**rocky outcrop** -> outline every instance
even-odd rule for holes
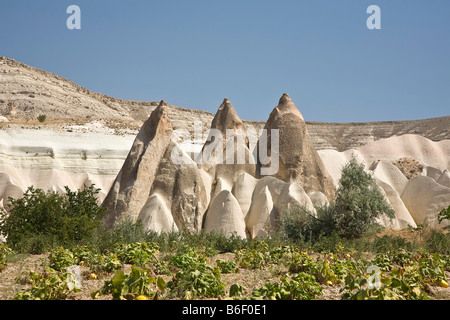
[[[249,233],[250,238],[255,238],[262,234],[266,233],[271,227],[274,223],[274,217],[271,218],[272,213],[274,204],[273,203],[271,194],[267,185],[263,188],[254,193],[252,200],[252,205],[247,215],[245,220],[247,229]]]
[[[446,187],[450,188],[450,172],[448,170],[444,170],[444,172],[442,174],[436,181],[440,184]]]
[[[268,119],[264,128],[267,130],[267,143],[268,154],[278,153],[279,157],[279,166],[277,172],[273,175],[279,179],[286,182],[295,182],[304,188],[306,192],[310,192],[319,191],[325,194],[329,200],[333,199],[335,194],[333,182],[329,174],[317,152],[311,142],[306,124],[300,112],[287,94],[283,94],[279,101],[278,106],[273,110]],[[272,145],[271,136],[277,132],[279,135],[279,143],[276,149]],[[267,166],[261,163],[258,157],[258,169],[257,173],[261,176],[261,170]],[[257,147],[261,149],[261,139]]]
[[[327,203],[332,197],[329,191],[338,186],[341,168],[353,154],[373,173],[385,195],[396,211],[398,228],[435,220],[439,209],[447,203],[444,190],[450,186],[450,144],[449,117],[410,121],[394,121],[367,123],[328,123],[306,122],[288,95],[283,96],[267,122],[241,120],[228,99],[224,100],[216,114],[174,106],[164,103],[122,100],[89,91],[64,78],[26,65],[8,58],[0,57],[0,111],[2,119],[0,137],[0,204],[4,205],[8,196],[18,197],[29,185],[63,192],[66,184],[73,190],[93,183],[102,189],[98,199],[108,208],[107,223],[112,226],[122,218],[141,219],[147,228],[162,231],[183,228],[199,231],[217,197],[224,191],[231,193],[227,197],[238,202],[248,237],[260,236],[278,220],[285,206],[291,203],[300,203],[309,206]],[[265,127],[280,130],[280,170],[270,177],[259,175],[263,162],[256,166],[249,161],[253,150],[251,141],[258,141],[255,132]],[[178,141],[173,135],[177,129],[188,129],[191,133],[196,122],[201,123],[203,129],[215,129],[225,138],[218,149],[224,163],[202,164],[199,168],[190,156],[213,146],[212,141],[206,141],[206,136],[187,143]],[[238,152],[226,157],[228,149],[244,151],[246,163],[238,167]],[[48,120],[43,124],[36,122],[36,116],[45,114]],[[417,199],[429,206],[427,210],[416,203]],[[234,135],[227,136],[227,130],[234,130]],[[432,180],[414,180],[416,176]],[[180,162],[175,164],[172,159],[174,155]],[[421,208],[420,213],[412,207]],[[401,170],[404,176],[391,163]]]
[[[201,230],[203,215],[207,207],[207,195],[202,176],[196,164],[181,148],[176,141],[171,123],[168,117],[165,101],[161,101],[160,105],[155,109],[138,134],[129,154],[110,191],[103,204],[107,211],[105,221],[109,227],[126,218],[135,221],[139,219],[143,221],[145,227],[160,231],[166,231],[184,228],[195,231]]]
[[[214,231],[221,232],[228,236],[235,235],[241,238],[246,238],[246,228],[244,218],[239,203],[230,191],[226,190],[223,190],[213,199],[205,219],[204,228],[205,232],[210,232]]]
[[[417,176],[409,181],[404,190],[401,196],[401,198],[405,204],[414,220],[418,224],[428,224],[431,226],[436,226],[439,224],[437,220],[438,213],[443,209],[450,206],[450,188],[443,186],[430,177],[424,176]],[[444,226],[448,224],[448,220],[445,220],[440,224]]]
[[[244,172],[254,176],[256,168],[253,155],[249,148],[249,141],[244,123],[240,119],[230,101],[226,97],[214,117],[210,126],[210,133],[196,161],[199,165],[199,167],[203,169],[216,179],[221,178],[232,184],[238,175]]]
[[[135,221],[143,207],[147,201],[154,179],[155,180],[157,169],[166,150],[171,142],[173,129],[167,113],[165,104],[162,100],[160,104],[155,110],[141,128],[120,171],[103,203],[107,211],[105,221],[108,226],[113,226],[119,219],[128,218]]]
[[[7,57],[0,57],[0,114],[11,120],[24,121],[35,121],[38,115],[45,114],[48,119],[61,119],[65,121],[79,121],[106,120],[108,124],[115,128],[123,121],[128,126],[139,127],[147,120],[151,113],[158,105],[158,101],[138,101],[118,99],[91,91],[57,75],[30,66]],[[422,136],[433,141],[450,140],[450,116],[437,118],[406,121],[388,121],[357,123],[342,123],[306,122],[312,143],[317,150],[333,149],[340,152],[365,145],[381,139],[408,134],[413,134]],[[194,122],[199,120],[206,129],[210,124],[215,114],[205,111],[169,105],[167,110],[174,129],[182,128],[192,131]],[[262,129],[266,123],[262,121],[243,120],[245,127],[257,130]],[[204,140],[198,144],[203,146]]]

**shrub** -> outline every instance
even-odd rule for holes
[[[445,209],[445,208],[440,211],[438,215],[438,220],[440,224],[444,219],[450,220],[450,205],[449,207]]]
[[[335,204],[335,211],[332,217],[334,226],[339,235],[345,238],[356,238],[362,235],[366,231],[375,223],[377,218],[384,214],[391,218],[395,218],[395,213],[379,190],[375,180],[370,174],[365,172],[363,163],[359,164],[353,156],[352,158],[342,169],[342,174],[339,182],[340,186],[338,189]]]
[[[0,243],[0,272],[1,272],[6,268],[7,264],[6,259],[7,255],[11,254],[12,252],[12,250],[4,243]]]
[[[37,117],[38,121],[42,123],[45,122],[46,118],[46,115],[44,114],[42,114]]]
[[[314,277],[306,273],[302,272],[289,277],[289,274],[280,278],[281,283],[275,282],[266,282],[263,287],[253,291],[252,295],[256,298],[265,298],[271,300],[313,300],[322,293],[323,288],[316,281]]]
[[[31,285],[31,288],[17,293],[12,300],[57,300],[66,299],[71,293],[81,291],[77,284],[77,281],[73,274],[68,272],[59,272],[47,267],[44,273],[39,273],[34,271],[30,271],[22,278],[18,278],[17,280]]]
[[[35,243],[31,242],[35,252],[41,250],[49,244],[54,245],[68,245],[77,244],[93,236],[98,230],[105,209],[100,207],[97,202],[96,195],[99,191],[92,186],[73,192],[66,186],[66,194],[61,194],[54,192],[45,192],[41,189],[35,189],[31,186],[27,189],[22,198],[15,199],[10,198],[10,212],[0,211],[0,234],[6,236],[8,245],[13,249],[20,251],[25,251],[30,248],[30,239],[39,239]]]
[[[49,267],[57,271],[64,271],[70,266],[76,264],[75,258],[73,253],[69,250],[62,247],[57,247],[51,251],[49,255]]]
[[[278,227],[283,237],[289,240],[296,242],[305,242],[311,240],[312,236],[313,228],[313,224],[315,219],[312,213],[308,211],[305,207],[294,206],[284,211],[279,221]]]
[[[395,213],[378,189],[376,182],[370,174],[365,172],[363,164],[359,164],[354,157],[343,167],[340,182],[340,186],[337,192],[336,200],[329,205],[316,207],[317,216],[304,207],[292,207],[285,211],[279,221],[279,231],[284,238],[297,242],[310,242],[314,243],[321,239],[325,238],[332,237],[336,234],[342,238],[358,238],[364,233],[372,229],[376,225],[376,219],[384,214],[391,218],[395,218]]]
[[[98,298],[99,296],[111,294],[114,301],[115,300],[134,300],[145,299],[143,300],[157,299],[158,295],[164,292],[166,284],[164,280],[160,277],[151,277],[149,270],[138,267],[132,266],[130,274],[126,274],[121,270],[117,270],[111,280],[106,280],[103,287],[99,290],[91,293],[92,298]]]

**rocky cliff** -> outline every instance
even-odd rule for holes
[[[166,103],[121,100],[87,90],[64,78],[26,65],[0,56],[0,205],[4,205],[9,196],[18,197],[30,185],[44,189],[63,190],[67,184],[72,190],[94,183],[103,190],[99,200],[113,212],[108,218],[111,225],[124,216],[143,220],[148,229],[167,230],[174,226],[197,230],[203,226],[209,230],[220,228],[228,232],[236,231],[240,235],[257,236],[278,219],[282,207],[300,203],[314,210],[313,205],[326,202],[332,197],[332,186],[337,187],[341,167],[354,154],[373,173],[386,197],[396,211],[397,219],[393,222],[384,222],[388,227],[399,228],[426,222],[436,223],[437,211],[450,204],[450,116],[425,120],[360,123],[322,123],[305,121],[288,97],[283,96],[267,122],[241,120],[228,99],[224,100],[216,114],[174,106]],[[246,159],[253,152],[263,128],[280,130],[284,136],[281,145],[282,171],[279,176],[259,176],[254,164],[246,164],[240,168],[215,165],[208,167],[194,162],[202,150],[210,149],[208,130],[215,129],[222,133],[229,129],[240,129],[246,137],[242,140],[239,134],[220,145],[225,148],[230,143],[243,151]],[[197,122],[203,127],[202,135],[193,139],[183,139],[179,129],[192,133]],[[169,158],[175,150],[184,162],[182,166],[175,166]],[[47,118],[44,123],[37,122],[37,116],[44,114]]]
[[[98,93],[93,92],[57,75],[35,68],[6,57],[0,57],[0,115],[5,117],[11,122],[18,122],[22,124],[34,124],[38,115],[45,114],[49,121],[76,122],[83,122],[103,119],[106,125],[115,128],[125,126],[137,130],[150,115],[160,102],[150,101],[137,101],[117,99]],[[327,123],[306,121],[312,143],[316,150],[331,149],[341,151],[358,147],[377,140],[397,135],[410,134],[417,134],[434,141],[450,139],[450,116],[423,120],[374,122],[360,123]],[[174,129],[182,128],[190,130],[196,121],[200,121],[206,130],[211,124],[214,114],[204,111],[169,105],[167,111]],[[265,122],[247,120],[243,120],[245,127],[258,130],[264,128]],[[245,106],[236,106],[240,109]]]

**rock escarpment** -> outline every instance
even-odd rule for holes
[[[139,128],[157,106],[159,101],[139,101],[119,99],[91,91],[67,79],[49,72],[30,66],[7,57],[0,57],[0,115],[5,117],[11,121],[36,121],[36,117],[41,114],[45,114],[49,120],[67,121],[106,120],[114,129],[120,123]],[[404,121],[389,121],[354,123],[330,123],[306,121],[312,143],[316,150],[332,149],[341,152],[353,148],[357,148],[381,139],[408,134],[413,134],[422,136],[433,141],[450,140],[450,116],[436,118]],[[174,129],[182,128],[191,130],[195,121],[199,121],[207,128],[215,115],[206,111],[169,105],[167,110]],[[247,129],[262,129],[266,124],[262,121],[242,120]]]
[[[229,100],[225,98],[212,121],[210,133],[199,155],[193,160],[178,144],[180,135],[174,130],[168,117],[166,104],[162,101],[141,128],[126,159],[103,204],[107,211],[106,221],[109,226],[113,226],[124,219],[141,220],[145,228],[158,231],[178,230],[184,228],[194,231],[200,230],[224,232],[228,235],[235,234],[241,237],[255,237],[264,235],[268,229],[275,227],[284,210],[294,205],[302,205],[315,212],[314,204],[306,192],[313,194],[315,201],[328,201],[326,195],[331,197],[334,193],[334,185],[330,185],[331,180],[309,139],[303,118],[286,93],[280,100],[280,105],[273,111],[286,116],[288,120],[275,118],[272,113],[267,130],[269,131],[276,127],[281,137],[287,140],[291,148],[282,141],[274,140],[268,148],[273,157],[282,157],[282,175],[262,176],[256,165],[261,154],[251,151],[245,127]],[[280,153],[274,153],[274,142],[281,143]],[[292,146],[300,145],[292,153]],[[268,140],[259,140],[259,146]],[[288,119],[294,116],[294,121]],[[307,175],[304,180],[301,175]]]

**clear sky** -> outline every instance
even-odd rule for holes
[[[311,0],[307,1],[225,0],[131,0],[127,1],[97,0],[42,0],[36,1],[0,0],[0,54],[67,78],[88,89],[118,98],[149,101],[165,100],[170,104],[215,112],[224,98],[228,97],[242,119],[266,120],[284,91],[290,95],[307,121],[348,122],[419,119],[450,115],[450,0]],[[73,4],[81,8],[81,30],[70,30],[66,27],[67,7]],[[375,4],[381,8],[381,30],[369,30],[366,25],[368,6]]]

